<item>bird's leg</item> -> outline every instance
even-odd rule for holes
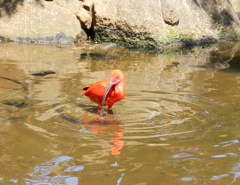
[[[103,106],[100,104],[98,106],[98,112],[100,112],[104,110]]]
[[[100,117],[97,119],[101,119],[100,120],[108,118],[108,113],[106,111],[105,112],[103,108],[100,112]]]
[[[97,119],[103,120],[101,119],[106,119],[108,117],[108,113],[105,111],[103,106],[101,105],[98,106],[98,111],[100,115],[101,116]]]

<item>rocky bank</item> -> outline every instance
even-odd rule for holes
[[[53,43],[58,42],[64,43],[79,42],[89,39],[102,42],[113,42],[132,45],[157,47],[168,44],[180,44],[184,46],[218,42],[219,40],[234,39],[238,39],[240,34],[240,21],[233,7],[237,8],[239,3],[233,0],[230,2],[227,0],[214,0],[210,1],[200,0],[135,0],[130,1],[124,0],[81,0],[23,0],[19,1],[13,0],[0,0],[0,40],[7,40],[21,42]]]

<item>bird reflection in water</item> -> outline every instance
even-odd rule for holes
[[[84,117],[83,115],[83,119],[82,122],[89,126],[88,129],[91,129],[94,133],[94,135],[103,138],[108,138],[110,139],[109,143],[111,144],[111,154],[114,155],[118,155],[122,152],[119,151],[124,147],[124,142],[122,139],[124,135],[124,126],[116,119],[114,114],[108,114],[108,118],[103,119],[99,119],[89,120],[88,117]],[[109,142],[104,141],[104,143],[108,143]],[[113,118],[110,117],[112,116]]]
[[[124,142],[122,138],[124,134],[124,129],[122,125],[118,122],[114,115],[110,109],[112,108],[113,104],[123,99],[126,92],[124,86],[125,81],[125,77],[123,73],[120,69],[115,69],[110,76],[110,80],[105,80],[99,81],[91,85],[83,87],[84,92],[81,96],[86,96],[90,98],[90,100],[98,104],[98,112],[100,112],[100,117],[96,120],[88,121],[90,120],[84,120],[83,122],[89,125],[93,125],[91,128],[94,132],[101,133],[107,132],[113,134],[110,136],[103,136],[111,138],[110,142],[113,142],[113,146],[111,146],[111,155],[119,155],[120,151],[119,150],[123,148]],[[105,105],[109,106],[107,112],[103,109]],[[109,118],[108,115],[109,113],[115,117],[113,118]]]

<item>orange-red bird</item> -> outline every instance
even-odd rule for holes
[[[108,105],[108,109],[110,109],[114,103],[115,103],[123,99],[125,95],[125,91],[126,93],[124,86],[125,81],[125,77],[123,73],[120,69],[116,69],[111,73],[110,77],[111,77],[109,82],[109,80],[105,80],[99,81],[89,86],[82,87],[84,88],[82,89],[86,92],[82,94],[82,96],[86,96],[90,98],[90,100],[98,104],[98,110],[100,111],[103,107],[104,105]]]

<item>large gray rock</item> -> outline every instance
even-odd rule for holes
[[[238,0],[230,0],[231,5],[232,5],[234,10],[238,12],[240,12],[240,1]]]
[[[0,1],[1,8],[0,13],[0,35],[10,38],[12,41],[19,37],[28,37],[32,38],[45,37],[55,36],[57,33],[62,32],[68,36],[74,37],[81,32],[81,26],[79,21],[77,18],[77,14],[81,11],[82,3],[77,0],[70,0],[72,1],[63,0],[45,1],[41,0],[37,1],[33,0],[26,0],[24,1],[9,1],[8,3]]]
[[[131,43],[146,44],[152,44],[156,45],[160,42],[165,42],[173,40],[177,38],[189,39],[193,39],[210,36],[216,37],[231,34],[240,33],[240,22],[232,7],[227,0],[212,1],[198,0],[194,1],[190,0],[181,0],[183,1],[175,0],[134,0],[130,1],[124,0],[101,0],[103,1],[94,0],[94,4],[96,13],[96,24],[95,28],[97,40],[118,41],[126,41]]]
[[[166,28],[161,12],[161,5],[160,1],[154,0],[145,0],[137,1],[139,0],[125,1],[121,1],[117,0],[115,1],[107,0],[99,1],[95,0],[94,3],[96,15],[95,16],[96,20],[95,31],[95,35],[97,40],[118,41],[124,41],[132,43],[145,44],[146,42],[150,43],[155,44],[155,41],[160,40],[166,33]]]
[[[7,4],[4,0],[0,0],[0,35],[14,40],[18,37],[28,37],[32,38],[45,37],[51,37],[60,32],[64,33],[68,37],[73,37],[81,41],[90,37],[98,41],[110,41],[127,43],[141,45],[151,45],[156,46],[179,38],[184,40],[213,37],[233,36],[240,33],[240,23],[237,16],[228,0],[214,0],[210,1],[202,0],[133,0],[81,0],[55,0],[51,1],[37,0],[9,1]],[[206,38],[205,41],[210,41]]]

